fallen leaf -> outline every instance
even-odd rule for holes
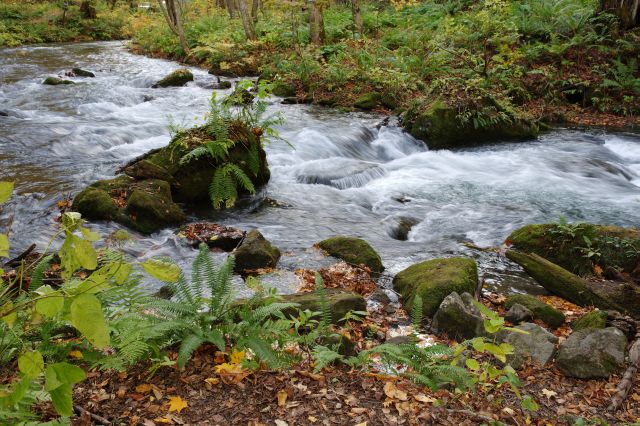
[[[403,401],[407,400],[407,393],[397,388],[393,382],[386,382],[384,386],[384,392],[389,398],[396,399]]]
[[[550,398],[554,396],[557,396],[557,394],[555,391],[549,390],[545,388],[543,390],[542,388],[542,393],[548,398]]]
[[[152,387],[150,384],[143,384],[136,386],[135,390],[139,393],[147,393],[151,391]]]
[[[286,391],[284,390],[280,390],[277,394],[278,406],[282,407],[283,406],[285,405],[288,395]]]
[[[178,396],[173,396],[168,399],[170,399],[169,404],[169,411],[171,412],[176,410],[179,414],[183,409],[188,407],[188,403]]]
[[[277,419],[275,420],[274,421],[276,425],[277,426],[288,426],[288,423],[284,421]]]
[[[171,418],[163,417],[159,418],[155,418],[154,421],[155,422],[165,424],[173,424],[173,422]]]
[[[207,384],[211,385],[215,385],[219,383],[221,381],[217,378],[209,377],[204,380]]]
[[[83,355],[82,352],[78,351],[79,350],[75,350],[70,352],[69,351],[69,356],[76,359],[83,359]]]
[[[413,396],[416,401],[426,403],[431,403],[436,402],[436,399],[425,395],[421,393],[420,394],[414,395]]]

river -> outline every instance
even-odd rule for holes
[[[377,249],[391,274],[417,261],[440,256],[462,255],[475,257],[490,286],[502,289],[534,292],[541,291],[520,269],[497,254],[466,248],[465,241],[480,246],[499,246],[510,232],[528,223],[556,221],[562,216],[569,220],[632,226],[640,224],[640,138],[639,134],[560,129],[543,134],[538,139],[519,143],[500,143],[453,151],[433,151],[392,125],[378,127],[384,117],[367,113],[343,113],[336,110],[305,105],[283,105],[273,97],[269,110],[283,112],[287,122],[278,131],[294,148],[277,140],[266,147],[273,178],[253,200],[243,201],[237,209],[222,212],[194,211],[191,219],[205,219],[245,229],[257,228],[284,252],[281,268],[313,267],[323,263],[309,247],[327,237],[342,234],[364,237]],[[152,83],[179,67],[177,63],[130,54],[121,41],[20,47],[0,50],[0,179],[16,181],[16,195],[0,214],[0,226],[10,230],[13,254],[36,242],[42,249],[56,228],[57,202],[97,179],[110,178],[121,164],[151,149],[163,146],[170,140],[169,122],[186,127],[202,122],[215,77],[194,67],[195,82],[179,88],[151,89]],[[176,239],[171,229],[149,236],[136,235],[126,249],[135,259],[164,254],[187,266],[194,253]],[[74,79],[77,85],[47,86],[40,84],[47,76],[60,74],[76,66],[96,72],[96,78]],[[414,223],[405,240],[398,239],[398,224],[402,221]],[[96,223],[91,226],[105,235],[119,228],[117,224]],[[275,283],[286,291],[289,283]]]

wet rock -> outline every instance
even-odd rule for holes
[[[606,327],[614,327],[622,331],[629,341],[634,340],[636,335],[637,329],[637,322],[632,318],[628,316],[623,315],[616,311],[608,311],[607,314]]]
[[[456,292],[451,292],[442,302],[433,318],[432,326],[437,332],[446,334],[451,338],[459,340],[464,340],[483,335],[484,333],[484,321],[480,312],[473,303],[473,297],[468,293],[464,293],[460,295]]]
[[[236,106],[244,106],[249,105],[255,100],[255,95],[248,90],[244,88],[237,86],[226,101]]]
[[[91,78],[95,77],[95,73],[79,68],[73,68],[70,73],[65,74],[71,77],[86,77]]]
[[[295,98],[296,94],[296,86],[290,83],[282,81],[277,81],[273,83],[272,94],[279,97],[288,98]]]
[[[581,306],[594,306],[604,309],[619,309],[616,305],[604,299],[594,292],[588,287],[583,279],[561,267],[535,254],[527,254],[518,252],[510,249],[506,254],[508,258],[523,267],[524,270],[542,286],[550,292]]]
[[[474,293],[478,281],[477,266],[475,260],[468,258],[435,259],[415,264],[402,271],[395,276],[393,282],[394,288],[402,297],[403,303],[406,309],[411,310],[415,295],[419,293],[423,302],[423,314],[427,316],[433,316],[444,299],[453,292],[462,293]]]
[[[95,220],[110,220],[114,219],[118,211],[118,208],[109,193],[101,188],[93,187],[89,187],[77,195],[73,202],[73,208],[82,214],[84,218]]]
[[[366,301],[361,295],[349,292],[346,292],[334,289],[326,289],[326,297],[328,309],[331,313],[331,317],[332,323],[337,324],[348,312],[355,311],[366,311]],[[313,312],[317,312],[321,310],[321,306],[320,297],[315,293],[295,293],[297,294],[286,295],[282,296],[283,301],[300,304],[298,307],[289,313],[296,314],[298,310],[302,311],[309,310]]]
[[[594,250],[600,253],[596,261],[603,271],[620,268],[624,272],[631,273],[640,262],[640,230],[620,227],[582,223],[571,226],[572,232],[564,231],[556,224],[534,224],[525,226],[515,231],[507,237],[515,249],[528,253],[534,253],[576,274],[583,276],[591,275],[593,271],[593,263],[594,259],[585,257],[583,251],[586,247],[585,237],[589,240]]]
[[[199,87],[201,87],[205,89],[222,90],[229,89],[232,87],[232,83],[229,81],[219,81],[217,82],[199,82],[197,83]]]
[[[9,116],[9,113],[5,111],[0,110],[0,116],[7,117]]]
[[[57,77],[48,77],[43,81],[42,85],[67,85],[74,84],[74,82],[69,80],[63,79],[61,79]]]
[[[510,120],[476,129],[473,123],[462,123],[458,117],[458,108],[448,106],[442,100],[438,100],[425,109],[419,106],[411,109],[403,116],[402,123],[406,130],[413,136],[426,142],[430,149],[446,149],[477,144],[490,141],[528,139],[535,138],[539,131],[538,125],[533,121],[515,117],[511,112],[504,110],[500,111],[510,116]],[[502,108],[494,101],[491,106],[497,109]]]
[[[522,294],[517,294],[508,296],[505,302],[505,308],[510,309],[517,304],[521,305],[529,310],[533,313],[534,318],[541,320],[551,327],[556,328],[562,325],[565,320],[564,314],[534,296]]]
[[[404,335],[399,335],[390,338],[385,341],[386,344],[404,345],[405,344],[411,343],[411,339],[410,336]]]
[[[526,307],[518,303],[514,303],[505,315],[505,319],[513,324],[517,324],[530,321],[535,317],[532,311]]]
[[[604,329],[607,324],[607,311],[595,310],[591,312],[584,315],[577,319],[571,324],[571,328],[575,331],[586,329]]]
[[[192,246],[197,247],[202,243],[206,244],[211,248],[215,248],[227,251],[231,251],[237,247],[247,234],[243,231],[235,228],[223,226],[214,223],[204,222],[193,223],[188,224],[180,228],[178,235],[186,239]]]
[[[169,181],[171,181],[173,178],[167,169],[152,162],[146,159],[141,160],[124,168],[124,173],[129,176],[137,180],[154,179],[159,179]]]
[[[245,237],[241,245],[233,251],[235,258],[235,271],[239,273],[245,273],[249,271],[266,268],[274,268],[276,265],[281,255],[280,250],[265,239],[263,235],[258,230],[251,230]]]
[[[386,292],[382,289],[379,289],[369,296],[370,301],[371,300],[380,303],[384,305],[391,303],[391,300]]]
[[[321,241],[316,245],[332,256],[341,259],[350,264],[355,265],[364,265],[371,269],[372,272],[379,273],[384,270],[381,259],[377,252],[364,240],[359,238],[343,236],[338,236]]]
[[[153,96],[147,95],[143,95],[142,100],[142,102],[149,102],[155,99]]]
[[[593,378],[606,378],[621,369],[624,364],[624,357],[627,340],[623,333],[618,329],[612,327],[597,330],[593,329],[585,329],[573,332],[560,346],[556,360],[556,365],[561,372],[568,376],[586,379]]]
[[[169,74],[154,84],[151,88],[155,88],[176,87],[183,86],[189,82],[194,80],[194,77],[191,71],[183,68],[184,69],[179,69]]]
[[[507,356],[507,363],[516,369],[522,368],[526,363],[529,360],[540,365],[545,365],[551,360],[555,352],[555,348],[558,338],[551,333],[536,324],[530,323],[524,323],[514,328],[516,328],[524,331],[528,334],[519,333],[514,331],[504,330],[498,333],[497,340],[510,345],[514,348],[514,353]]]
[[[290,105],[298,104],[298,99],[295,97],[285,97],[281,102],[281,104]]]
[[[419,221],[417,219],[408,217],[400,217],[398,218],[394,218],[388,229],[388,233],[391,238],[402,241],[406,241],[411,230]]]
[[[365,110],[371,110],[375,108],[381,101],[382,97],[379,93],[375,92],[371,92],[362,95],[355,100],[354,105],[357,108]]]
[[[142,233],[149,234],[163,228],[183,222],[186,218],[185,214],[178,205],[173,202],[168,182],[160,180],[146,180],[140,185],[133,189],[127,200],[126,205],[124,210],[130,220],[130,226]]]

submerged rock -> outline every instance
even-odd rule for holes
[[[556,328],[561,326],[565,322],[565,318],[564,314],[534,296],[522,294],[508,296],[505,302],[505,307],[511,310],[514,306],[519,305],[523,306],[533,314],[534,318],[539,319],[551,327]]]
[[[72,80],[61,79],[57,77],[48,77],[43,81],[42,85],[66,85],[75,84]]]
[[[450,338],[462,340],[484,335],[484,321],[480,312],[473,303],[473,297],[468,293],[464,292],[461,296],[456,292],[451,292],[442,302],[433,318],[432,326],[438,333],[446,333]]]
[[[539,130],[538,126],[534,121],[516,117],[506,111],[500,111],[509,118],[493,124],[479,127],[471,123],[462,123],[460,119],[456,108],[448,106],[439,99],[423,111],[417,107],[408,111],[404,116],[402,122],[405,129],[413,136],[426,142],[430,149],[447,149],[495,141],[506,140],[531,139],[537,137]],[[493,107],[500,110],[499,106],[494,103]]]
[[[86,77],[91,78],[95,77],[95,73],[79,68],[73,68],[70,73],[66,74],[72,77],[74,76],[81,77]]]
[[[350,264],[355,265],[364,265],[371,269],[372,272],[379,273],[384,270],[380,256],[365,240],[359,238],[343,236],[338,236],[321,241],[317,245],[331,256],[341,259]]]
[[[279,260],[281,253],[279,249],[271,244],[258,230],[251,230],[245,237],[241,245],[233,251],[235,258],[235,271],[239,273],[245,273],[249,271],[266,268],[274,268]]]
[[[513,354],[507,355],[507,363],[516,369],[522,368],[528,359],[540,365],[546,365],[552,358],[555,352],[555,345],[559,339],[551,333],[536,324],[530,323],[524,323],[514,328],[516,328],[527,333],[521,333],[514,331],[504,330],[499,333],[497,337],[498,341],[509,344],[513,347]]]
[[[172,72],[154,84],[152,87],[153,88],[176,87],[183,86],[189,82],[194,80],[194,76],[190,70],[183,68]]]
[[[477,266],[474,259],[466,258],[448,258],[444,259],[435,259],[412,265],[396,275],[393,281],[394,288],[402,297],[403,303],[406,309],[411,310],[415,295],[420,295],[423,302],[423,314],[427,316],[433,316],[444,299],[453,292],[462,293],[474,293],[478,282]]]
[[[610,327],[602,329],[585,329],[573,332],[560,346],[556,360],[556,365],[561,372],[568,376],[586,379],[591,378],[605,378],[620,370],[624,363],[624,357],[627,340],[623,333],[618,329]]]

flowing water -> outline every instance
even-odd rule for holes
[[[525,291],[539,291],[519,268],[498,255],[466,248],[465,241],[480,246],[498,246],[510,232],[525,224],[565,219],[631,226],[638,225],[640,217],[640,135],[591,131],[555,130],[529,142],[497,144],[455,151],[433,151],[392,125],[380,126],[381,115],[342,112],[310,106],[282,105],[274,97],[270,109],[282,112],[288,121],[278,130],[294,147],[275,141],[266,148],[273,179],[253,200],[243,201],[237,209],[223,212],[192,211],[193,219],[207,219],[245,229],[256,228],[286,253],[280,263],[284,269],[323,264],[316,253],[307,249],[316,242],[339,233],[364,237],[378,250],[391,273],[422,259],[460,254],[476,257],[486,278],[492,286]],[[152,83],[180,66],[176,63],[129,54],[121,42],[37,46],[0,50],[0,179],[16,180],[17,195],[0,214],[0,226],[9,227],[15,254],[36,241],[42,248],[55,230],[56,204],[67,194],[73,194],[97,179],[110,178],[121,164],[151,149],[163,146],[170,140],[169,122],[187,127],[199,122],[206,111],[214,77],[194,68],[195,82],[180,88],[151,89]],[[169,255],[186,266],[195,253],[175,239],[171,229],[146,237],[138,234],[126,250],[134,257]],[[44,77],[58,74],[77,66],[94,71],[97,78],[75,79],[76,84],[67,86],[42,86]],[[290,291],[290,273],[284,272],[273,280],[285,291]],[[105,235],[119,228],[116,224],[95,223],[94,228]]]

